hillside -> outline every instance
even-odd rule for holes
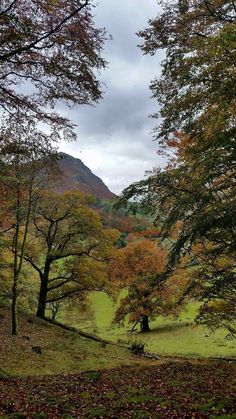
[[[97,176],[93,174],[91,170],[79,159],[64,153],[59,153],[61,160],[59,160],[59,168],[61,172],[61,175],[55,183],[54,189],[58,192],[63,192],[67,190],[80,190],[88,194],[91,194],[98,198],[103,199],[111,199],[115,197],[115,194],[111,192],[101,179]]]
[[[130,351],[124,348],[90,340],[75,333],[64,330],[34,316],[23,313],[19,313],[19,336],[12,336],[10,329],[10,309],[0,305],[0,376],[2,369],[7,375],[14,376],[26,376],[76,373],[82,371],[94,369],[113,368],[125,365],[147,364],[149,360],[138,360],[132,355]],[[33,347],[40,347],[42,352],[41,354],[34,352]]]
[[[19,317],[20,335],[12,337],[9,330],[10,310],[6,307],[0,305],[0,418],[43,418],[48,419],[71,418],[93,418],[98,417],[119,418],[212,418],[235,417],[235,376],[236,370],[233,364],[204,361],[187,362],[186,360],[173,362],[162,359],[156,361],[146,360],[133,355],[126,349],[97,342],[81,337],[77,333],[65,331],[59,327],[38,319],[34,316],[20,313]],[[40,348],[43,353],[37,353],[32,350],[34,346]]]

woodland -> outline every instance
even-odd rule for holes
[[[236,5],[234,1],[212,0],[163,0],[158,2],[160,10],[137,35],[141,54],[153,56],[162,50],[163,56],[161,75],[150,81],[150,90],[159,111],[153,115],[156,125],[153,133],[158,152],[166,158],[166,167],[152,169],[143,180],[131,184],[117,197],[102,199],[75,188],[66,190],[57,189],[63,175],[59,165],[63,157],[58,148],[62,141],[76,141],[75,128],[72,122],[57,110],[61,102],[69,107],[80,105],[94,105],[103,98],[103,89],[98,73],[108,67],[103,52],[110,34],[96,26],[93,17],[95,2],[87,0],[1,0],[0,5],[0,117],[1,121],[0,152],[0,418],[7,418],[196,418],[235,418],[236,348],[236,202],[235,198],[236,172],[235,115]]]

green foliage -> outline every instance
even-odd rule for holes
[[[126,239],[128,235],[126,232],[122,232],[116,243],[116,246],[119,250],[119,248],[123,248],[127,246],[127,242]]]
[[[3,379],[7,377],[7,375],[0,367],[0,379]]]
[[[104,228],[97,213],[89,207],[92,198],[77,192],[67,192],[62,195],[45,192],[35,206],[33,216],[32,241],[26,246],[25,259],[36,272],[40,281],[40,290],[37,314],[40,318],[45,316],[46,304],[54,304],[51,308],[56,309],[56,304],[66,298],[76,297],[84,301],[88,292],[94,290],[105,289],[108,281],[106,262],[113,251],[113,245],[118,237],[118,233]]]
[[[125,206],[117,206],[115,201],[109,200],[109,201],[97,199],[96,202],[96,207],[98,211],[101,215],[103,224],[111,228],[115,228],[121,232],[122,238],[133,232],[140,232],[145,230],[152,225],[152,221],[150,218],[141,207],[135,206],[129,203]]]
[[[155,132],[163,153],[169,154],[169,163],[165,170],[154,170],[150,177],[127,188],[120,200],[121,205],[130,199],[134,199],[151,213],[156,213],[155,225],[162,226],[162,236],[169,239],[171,243],[171,252],[167,271],[163,277],[163,282],[182,261],[184,256],[189,255],[188,261],[190,282],[185,294],[200,298],[204,302],[199,319],[213,328],[222,326],[235,335],[235,292],[236,288],[235,265],[235,222],[236,218],[235,185],[235,85],[235,10],[233,2],[213,1],[189,3],[189,7],[179,10],[179,3],[164,1],[161,13],[154,19],[149,22],[148,28],[139,34],[144,40],[142,47],[144,53],[155,54],[158,49],[162,48],[166,49],[166,57],[162,65],[162,76],[151,83],[151,90],[161,106],[159,115],[163,118]],[[172,234],[175,227],[175,236],[173,240]],[[195,269],[190,269],[194,263]]]

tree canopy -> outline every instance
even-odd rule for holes
[[[160,145],[160,152],[168,155],[170,161],[164,170],[154,169],[149,178],[128,187],[121,198],[121,202],[136,197],[137,201],[156,214],[156,224],[162,226],[162,233],[165,238],[170,234],[172,228],[178,223],[177,237],[173,242],[167,272],[167,276],[186,253],[198,261],[198,268],[188,274],[193,279],[188,291],[199,294],[199,285],[204,303],[200,317],[213,327],[223,325],[232,331],[231,322],[235,320],[235,291],[236,287],[235,268],[235,222],[236,218],[235,185],[236,166],[235,161],[235,61],[235,4],[231,1],[217,1],[177,2],[162,1],[162,12],[154,19],[149,22],[148,28],[139,33],[144,42],[141,47],[144,53],[154,54],[160,49],[165,49],[166,57],[162,65],[162,76],[151,83],[151,89],[160,106],[160,112],[154,116],[161,119],[154,133]],[[217,313],[209,309],[217,305]]]
[[[93,2],[73,0],[69,2],[62,0],[2,0],[0,6],[0,22],[1,28],[0,51],[0,116],[1,124],[0,147],[0,189],[2,196],[0,212],[4,219],[1,223],[2,231],[13,228],[12,247],[14,257],[12,298],[13,296],[12,315],[13,333],[17,334],[16,313],[17,288],[22,269],[25,249],[32,218],[32,206],[36,204],[42,179],[46,171],[47,162],[55,151],[54,144],[62,139],[75,139],[74,124],[65,116],[61,116],[54,108],[63,101],[67,106],[85,104],[90,105],[102,98],[102,89],[98,74],[107,64],[102,56],[103,44],[106,38],[105,30],[96,28],[92,14]]]
[[[45,317],[46,304],[57,301],[93,290],[102,290],[108,281],[106,269],[106,263],[113,250],[113,246],[119,235],[115,230],[104,229],[100,221],[99,215],[88,206],[91,202],[91,197],[85,196],[79,192],[67,192],[62,195],[51,192],[44,192],[40,199],[36,202],[33,215],[33,225],[31,233],[31,239],[26,247],[24,258],[36,272],[40,282],[40,288],[37,315],[41,317]]]
[[[0,43],[0,63],[1,93],[0,106],[8,112],[13,112],[17,109],[23,113],[27,112],[32,117],[36,117],[50,124],[54,123],[58,126],[73,127],[67,118],[57,115],[53,110],[57,102],[62,100],[69,105],[80,104],[90,104],[100,98],[102,94],[98,75],[99,71],[105,67],[106,62],[101,56],[104,41],[106,37],[104,29],[96,28],[93,20],[91,3],[87,0],[82,1],[74,0],[69,2],[62,0],[58,1],[48,0],[2,0],[0,7],[1,38]]]

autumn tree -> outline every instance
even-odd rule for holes
[[[149,325],[149,319],[154,317],[161,312],[160,294],[155,286],[156,282],[156,276],[164,271],[166,260],[167,252],[159,247],[154,243],[148,240],[141,240],[129,244],[124,248],[118,249],[115,255],[110,262],[109,270],[112,281],[119,290],[123,288],[127,290],[127,295],[121,301],[114,320],[121,323],[128,315],[129,322],[136,325],[139,323],[141,332],[146,332],[150,330]]]
[[[1,237],[8,245],[12,252],[13,260],[10,264],[12,268],[12,333],[17,335],[17,308],[18,286],[22,270],[25,252],[32,215],[32,211],[42,189],[49,178],[49,174],[52,169],[53,156],[54,152],[50,145],[50,137],[42,132],[38,131],[32,121],[26,122],[17,116],[7,118],[6,125],[2,127],[0,142],[0,183],[1,187],[4,192],[4,199],[0,206],[5,219],[2,223]]]
[[[144,206],[157,214],[156,225],[162,225],[162,234],[167,237],[172,227],[180,221],[177,237],[173,243],[168,266],[163,282],[186,253],[198,261],[200,269],[195,269],[189,289],[192,293],[201,285],[204,304],[202,308],[201,318],[211,325],[224,326],[231,332],[235,318],[235,295],[236,289],[235,266],[235,222],[236,218],[235,185],[235,61],[235,5],[233,1],[217,1],[162,2],[162,11],[157,17],[149,22],[148,28],[139,33],[144,42],[141,47],[144,53],[154,54],[160,49],[165,49],[166,57],[162,65],[162,76],[151,83],[151,89],[161,108],[156,117],[161,117],[160,123],[154,132],[162,150],[169,156],[169,163],[165,170],[154,169],[149,178],[131,186],[124,192],[121,202],[136,196],[140,205],[140,195]]]
[[[61,127],[68,127],[71,134],[72,125],[67,118],[57,115],[53,110],[58,101],[64,101],[67,105],[82,104],[89,104],[101,98],[101,87],[97,76],[100,70],[107,64],[101,55],[104,41],[106,37],[104,29],[99,29],[95,27],[92,14],[92,2],[75,0],[68,1],[60,0],[44,0],[40,1],[30,0],[2,0],[0,6],[1,37],[0,44],[0,85],[1,93],[0,106],[8,112],[13,112],[17,109],[26,114],[48,123],[49,125],[56,124],[57,129]]]
[[[75,295],[84,295],[87,291],[103,289],[108,279],[106,268],[106,262],[112,251],[113,245],[118,237],[117,231],[104,229],[100,221],[99,215],[89,207],[92,198],[77,192],[69,192],[62,195],[51,192],[45,192],[35,206],[33,220],[34,227],[31,233],[33,238],[27,246],[24,258],[37,273],[40,283],[40,288],[37,312],[38,317],[45,317],[47,303],[54,303]]]
[[[5,169],[11,167],[15,174],[9,177],[9,185],[14,184],[10,195],[13,199],[8,201],[8,193],[7,182],[1,182],[2,201],[1,212],[3,216],[2,227],[5,232],[11,224],[8,208],[10,201],[16,203],[13,225],[15,230],[14,243],[15,260],[14,267],[13,307],[16,307],[17,285],[23,262],[24,248],[27,238],[30,222],[32,197],[36,195],[29,188],[32,181],[28,175],[26,182],[22,180],[27,170],[30,166],[30,158],[38,167],[42,161],[42,148],[48,143],[48,153],[51,148],[52,141],[74,137],[73,126],[67,118],[60,115],[53,110],[59,101],[63,101],[70,106],[77,104],[90,104],[102,97],[101,88],[98,78],[99,71],[105,67],[106,63],[102,56],[102,47],[106,37],[104,29],[97,29],[93,23],[92,6],[88,0],[83,2],[74,0],[69,2],[60,1],[2,0],[0,6],[1,39],[0,44],[0,86],[1,92],[0,107],[10,116],[8,120],[10,126],[6,127],[4,119],[0,145],[4,155],[1,163],[2,179],[6,174]],[[49,124],[52,131],[51,135],[47,136],[42,132],[36,132],[38,122]],[[16,309],[13,309],[13,333],[16,333]],[[23,141],[19,147],[19,136],[23,136]],[[29,139],[25,137],[29,126]],[[8,152],[6,145],[6,136],[8,136]],[[33,170],[34,176],[39,169]],[[44,148],[44,163],[46,148]],[[34,129],[34,140],[32,135]]]

